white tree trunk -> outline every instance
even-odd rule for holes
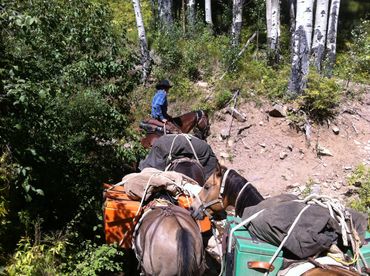
[[[297,0],[295,30],[293,38],[293,52],[292,61],[291,76],[289,84],[289,89],[291,96],[295,97],[299,94],[305,89],[307,81],[307,77],[309,70],[309,57],[311,40],[312,32],[312,18],[313,0]]]
[[[267,40],[269,51],[269,59],[272,64],[277,64],[279,61],[279,51],[280,29],[280,5],[279,0],[266,0],[266,10],[267,32]]]
[[[171,0],[158,0],[158,11],[160,22],[161,20],[162,27],[166,27],[169,28],[172,26],[173,20],[172,15],[172,11],[173,1]]]
[[[242,26],[242,18],[243,0],[233,0],[233,17],[231,33],[232,37],[232,45],[235,46],[239,44],[240,35]]]
[[[148,76],[148,75],[150,68],[150,58],[148,49],[146,36],[145,29],[142,17],[140,5],[140,0],[132,0],[134,9],[137,27],[140,46],[141,51],[142,67],[143,65],[142,81],[145,82]]]
[[[328,8],[329,0],[317,0],[316,5],[315,24],[314,29],[314,33],[312,45],[312,54],[315,66],[318,72],[321,72],[321,65],[324,57],[326,38],[327,23],[328,15]]]
[[[195,22],[195,0],[188,0],[187,6],[188,12],[187,10],[188,18],[188,25],[189,23],[192,27],[193,26]]]
[[[290,26],[289,30],[291,38],[290,43],[290,49],[293,57],[293,52],[294,40],[293,40],[295,29],[295,23],[296,5],[295,0],[289,0],[289,6],[290,22]]]
[[[327,76],[331,77],[333,68],[336,58],[336,47],[337,29],[339,12],[340,4],[340,0],[332,0],[330,8],[330,12],[328,26],[327,37],[326,48],[327,54],[326,59],[327,57],[326,66],[326,72]]]
[[[212,17],[211,0],[205,0],[205,20],[207,24],[212,25],[213,25],[212,18]]]

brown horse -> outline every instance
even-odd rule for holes
[[[203,219],[206,213],[210,215],[216,212],[217,213],[224,210],[229,206],[234,206],[236,215],[241,216],[245,207],[256,205],[264,199],[257,189],[242,176],[235,171],[220,165],[217,165],[215,170],[211,178],[207,180],[200,193],[198,199],[194,201],[192,205],[193,215],[196,219]]]
[[[200,193],[198,198],[193,201],[192,208],[193,212],[192,215],[197,219],[202,219],[206,214],[210,216],[215,212],[223,211],[228,206],[234,206],[236,215],[241,217],[245,207],[256,205],[263,200],[264,200],[262,196],[253,185],[249,183],[246,179],[233,170],[227,170],[224,166],[217,165],[217,166],[211,177],[207,180]],[[321,265],[312,261],[317,267],[312,268],[300,275],[309,276],[317,276],[321,275],[326,276],[338,276],[342,275],[347,276],[353,276],[360,275],[358,272],[349,270],[348,268],[332,265]]]
[[[205,254],[202,236],[198,225],[187,210],[167,202],[164,206],[157,206],[144,214],[137,227],[134,238],[135,250],[141,265],[143,272],[147,275],[202,275],[205,270]],[[192,178],[202,186],[205,181],[205,176],[202,165],[197,161],[189,158],[181,158],[173,161],[168,169],[182,173]]]
[[[207,113],[202,110],[196,110],[198,111],[193,111],[182,115],[178,117],[173,118],[172,121],[181,131],[183,133],[188,133],[194,129],[195,135],[199,138],[205,140],[209,135],[210,125]],[[157,139],[165,133],[157,132],[156,131],[151,133],[147,133],[145,137],[141,140],[141,144],[146,148],[150,148]]]
[[[167,206],[155,207],[145,213],[139,222],[135,233],[134,242],[136,254],[139,258],[143,272],[147,275],[202,275],[205,269],[203,243],[199,228],[197,224],[186,209],[168,203]]]

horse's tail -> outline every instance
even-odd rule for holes
[[[176,237],[178,244],[178,255],[177,253],[179,270],[181,276],[200,275],[203,269],[197,265],[197,260],[195,254],[196,251],[195,246],[196,241],[189,230],[182,227],[177,231]],[[203,266],[203,261],[202,264]]]

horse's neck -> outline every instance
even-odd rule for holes
[[[180,128],[182,132],[187,133],[191,131],[193,129],[197,122],[197,113],[195,112],[189,112],[191,113],[187,113],[179,117],[179,120],[180,118],[182,124],[181,124]]]
[[[227,179],[225,185],[225,190],[226,194],[223,196],[226,196],[228,199],[229,203],[228,205],[235,207],[236,201],[242,190],[247,183],[247,181],[243,181],[241,178],[237,180],[239,181],[231,181],[231,179]],[[233,180],[235,180],[235,174],[232,179]],[[231,176],[230,174],[229,177]],[[238,178],[240,177],[239,175]]]
[[[229,205],[234,206],[236,215],[241,216],[243,211],[245,207],[253,206],[256,205],[264,199],[254,186],[250,183],[244,178],[235,172],[231,179],[226,184],[231,186],[225,187],[226,195],[229,200]]]

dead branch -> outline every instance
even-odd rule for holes
[[[236,58],[233,61],[227,68],[225,72],[219,79],[220,80],[222,80],[229,71],[230,69],[235,63],[244,52],[247,48],[251,42],[256,36],[258,32],[257,30],[248,40],[242,49],[238,54]]]

